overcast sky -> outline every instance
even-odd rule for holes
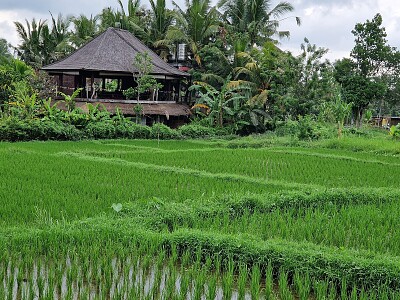
[[[326,57],[332,60],[348,56],[354,45],[354,36],[350,33],[356,23],[363,22],[370,20],[379,12],[383,17],[383,22],[388,36],[389,44],[394,47],[400,47],[400,7],[397,0],[286,0],[294,5],[296,11],[291,15],[301,17],[302,25],[298,28],[294,18],[289,18],[281,22],[280,30],[289,30],[292,38],[282,40],[280,47],[285,50],[290,50],[295,54],[299,53],[300,45],[305,37],[318,46],[328,48],[329,52]],[[56,15],[60,12],[64,15],[78,15],[82,13],[87,15],[99,13],[105,6],[118,7],[117,0],[31,0],[0,0],[0,37],[17,46],[19,42],[13,22],[17,21],[24,22],[27,18],[30,22],[32,18],[41,19],[46,19],[50,18],[49,11]],[[142,0],[143,5],[149,7],[148,0]],[[271,0],[272,5],[276,5],[279,1]],[[183,3],[183,0],[177,0],[176,3]],[[128,1],[123,0],[124,4]]]

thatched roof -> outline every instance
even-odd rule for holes
[[[140,105],[143,107],[143,114],[148,116],[153,115],[176,116],[190,116],[191,112],[189,106],[184,104],[172,103],[149,103]],[[101,104],[100,109],[105,108],[114,116],[118,107],[124,115],[134,115],[134,107],[136,103],[105,102],[97,101],[96,102],[88,101],[82,100],[84,101],[76,101],[75,103],[77,108],[79,108],[86,112],[88,111],[87,104],[90,103],[94,105]],[[66,106],[64,101],[60,101],[56,104],[59,109],[66,110]]]
[[[43,70],[54,73],[61,72],[84,71],[93,71],[131,74],[139,72],[132,64],[137,53],[143,53],[147,52],[152,60],[153,68],[152,75],[158,75],[180,77],[186,77],[190,76],[188,73],[180,71],[167,63],[128,31],[115,28],[109,28],[105,31],[79,49],[60,61],[53,63],[42,68]]]

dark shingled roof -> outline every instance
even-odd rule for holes
[[[124,73],[137,73],[137,69],[132,64],[137,53],[141,53],[148,52],[153,64],[153,69],[152,74],[157,75],[161,75],[177,77],[186,77],[190,76],[188,73],[180,71],[167,63],[128,31],[115,28],[108,28],[107,30],[65,58],[59,61],[41,68],[46,71],[78,71],[82,70]]]

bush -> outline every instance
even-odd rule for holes
[[[298,121],[290,120],[288,120],[284,122],[277,122],[275,132],[277,135],[278,136],[288,136],[286,135],[293,136],[297,136],[298,134],[299,129],[298,128]]]
[[[41,120],[37,119],[33,120],[22,120],[15,118],[10,118],[2,121],[0,124],[0,140],[5,141],[15,141],[38,140],[80,140],[83,136],[82,132],[72,125],[62,123],[48,120]]]
[[[213,136],[216,134],[216,129],[211,127],[208,127],[196,124],[187,124],[189,125],[184,125],[180,127],[179,127],[178,131],[183,135],[181,136],[192,138],[201,138]]]
[[[299,117],[298,126],[298,138],[301,140],[315,140],[319,138],[320,138],[320,136],[317,129],[317,125],[315,121],[313,120],[311,116],[307,115],[303,117],[301,116]]]
[[[349,134],[356,135],[361,137],[362,136],[366,137],[371,136],[371,134],[370,129],[360,128],[352,127],[348,127],[350,128],[344,128],[343,131],[344,134]]]
[[[167,126],[161,123],[155,123],[151,128],[151,133],[150,138],[157,139],[157,138],[162,139],[178,139],[182,137],[180,133],[176,130],[174,130]]]
[[[299,116],[299,121],[289,120],[277,123],[277,126],[275,132],[278,136],[290,136],[298,138],[300,140],[317,140],[321,138],[329,138],[334,137],[336,133],[336,129],[332,126],[327,126],[324,124],[319,123],[314,120],[308,115],[303,117]]]
[[[126,121],[125,123],[121,124],[115,126],[115,133],[117,137],[136,139],[146,139],[150,138],[151,134],[151,128],[147,126],[134,123],[130,121]]]
[[[48,120],[35,120],[28,123],[30,127],[29,130],[29,139],[46,140],[80,140],[83,136],[82,132],[72,125]]]
[[[16,118],[9,118],[2,121],[0,125],[0,140],[5,141],[22,141],[28,139],[29,135],[28,133],[29,127],[29,125],[24,121],[20,120]]]
[[[390,134],[393,138],[398,139],[400,139],[400,124],[396,125],[398,126],[391,126],[390,130]]]
[[[85,131],[88,137],[93,138],[100,139],[105,138],[103,139],[112,138],[115,136],[115,128],[112,122],[110,121],[101,121],[99,122],[92,122],[87,125],[85,129]]]
[[[106,139],[117,138],[144,139],[169,139],[194,138],[202,138],[212,136],[223,136],[228,137],[230,128],[213,128],[195,124],[189,125],[185,125],[175,130],[161,123],[156,123],[151,127],[137,124],[127,119],[115,125],[112,120],[94,121],[89,121],[85,127],[77,126],[59,121],[44,119],[23,120],[13,117],[0,119],[0,141],[7,141],[47,140],[78,140],[84,138]]]

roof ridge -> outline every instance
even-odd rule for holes
[[[115,29],[116,34],[123,40],[132,48],[136,51],[139,52],[141,52],[132,44],[122,36],[120,35],[118,31],[123,31],[128,33],[135,39],[143,46],[148,49],[147,52],[151,52],[166,66],[156,66],[163,70],[167,72],[169,72],[173,69],[177,74],[181,73],[182,75],[186,75],[186,73],[179,70],[171,66],[167,63],[160,57],[159,57],[157,53],[156,53],[146,45],[138,38],[133,34],[130,32],[126,30],[117,29],[116,31]],[[153,60],[152,63],[154,65]],[[170,70],[167,69],[170,68]]]

